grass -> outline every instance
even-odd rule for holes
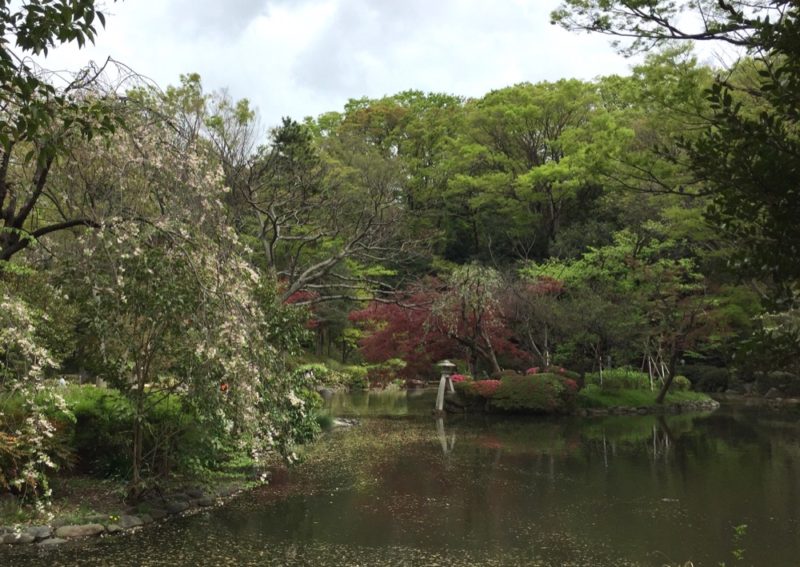
[[[602,390],[598,388],[585,388],[578,393],[577,403],[580,407],[589,408],[634,407],[647,407],[656,405],[656,398],[659,391],[625,389],[613,390]],[[686,391],[669,392],[665,400],[665,405],[688,402],[700,402],[711,400],[705,393]]]

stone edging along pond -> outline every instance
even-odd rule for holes
[[[662,405],[634,406],[617,406],[605,408],[581,408],[573,412],[573,415],[582,416],[635,415],[643,415],[692,412],[699,411],[712,411],[720,408],[720,403],[712,399],[702,401],[680,402]]]
[[[130,510],[126,513],[90,516],[86,518],[85,523],[69,524],[56,520],[50,525],[22,527],[18,529],[0,526],[0,544],[36,544],[45,547],[58,545],[73,539],[114,535],[133,531],[143,526],[164,520],[170,517],[190,515],[204,509],[224,504],[231,499],[252,487],[220,488],[213,497],[198,489],[187,489],[182,492],[173,493],[157,501],[148,501],[145,506]],[[146,514],[137,510],[147,510]]]
[[[631,415],[676,414],[681,413],[703,411],[712,411],[718,409],[721,403],[710,398],[706,400],[670,403],[662,405],[630,406],[617,406],[597,408],[578,408],[566,414],[581,417]],[[477,408],[473,406],[461,405],[457,399],[450,398],[446,400],[444,413],[484,413],[486,408]],[[491,411],[492,414],[503,415],[503,412]]]

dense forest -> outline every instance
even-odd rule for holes
[[[784,1],[699,3],[567,1],[552,17],[561,26],[636,39],[621,47],[649,53],[627,75],[501,86],[479,98],[409,90],[378,99],[353,98],[343,109],[262,130],[250,102],[204,90],[200,76],[189,74],[162,90],[114,62],[80,70],[65,84],[18,55],[43,55],[63,42],[91,42],[105,20],[92,0],[1,3],[0,126],[0,488],[46,496],[49,471],[75,464],[126,476],[134,496],[153,478],[177,470],[203,470],[242,453],[254,459],[277,451],[291,460],[294,446],[318,432],[316,388],[321,382],[363,386],[436,378],[436,362],[448,357],[473,377],[497,377],[535,367],[563,367],[582,374],[624,367],[648,372],[666,392],[677,375],[685,375],[697,390],[776,388],[788,394],[800,394],[800,261],[800,112],[800,42],[797,5]],[[739,58],[727,68],[699,65],[690,40],[723,42],[739,50]],[[690,5],[708,6],[701,28],[682,31],[675,23]],[[91,399],[63,382],[102,382],[113,395]],[[120,456],[117,463],[91,459],[91,447]],[[85,432],[104,431],[102,440]]]

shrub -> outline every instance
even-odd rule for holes
[[[604,390],[619,390],[623,389],[642,390],[650,390],[650,379],[647,373],[642,372],[628,368],[616,368],[603,371],[602,383],[601,385],[600,372],[587,374],[586,379],[587,384],[594,384],[599,386]]]
[[[118,390],[98,388],[91,386],[74,386],[69,388],[64,397],[67,405],[75,417],[75,424],[72,434],[72,445],[76,451],[78,467],[84,472],[105,476],[125,477],[131,465],[131,436],[133,417],[133,410],[129,401]]]
[[[525,373],[527,375],[534,375],[539,373],[540,372],[540,368],[538,367],[530,367],[532,368],[528,368]]]
[[[456,383],[468,381],[470,379],[468,376],[461,374],[454,374],[450,377],[451,381],[455,384]]]
[[[369,387],[368,370],[366,367],[353,365],[345,367],[341,372],[345,379],[343,383],[351,389],[365,389]]]
[[[511,369],[507,369],[503,370],[498,374],[493,375],[493,378],[496,379],[501,380],[507,377],[517,377],[521,375],[515,370]]]
[[[298,366],[294,371],[296,377],[303,380],[307,384],[312,384],[330,386],[346,386],[352,389],[356,389],[367,388],[369,384],[368,379],[368,369],[363,366],[354,365],[350,366],[338,366],[338,370],[322,363],[310,363]]]
[[[729,369],[705,364],[693,364],[691,365],[686,365],[680,368],[681,375],[685,375],[690,381],[694,385],[694,389],[698,391],[710,392],[723,391],[729,387],[730,375]]]
[[[758,375],[757,380],[758,391],[762,394],[764,394],[773,388],[788,396],[796,396],[800,395],[800,377],[789,372],[779,371],[772,371],[764,373]]]
[[[83,386],[72,386],[65,393],[66,406],[74,413],[75,421],[71,428],[71,444],[76,454],[78,468],[84,472],[99,476],[126,477],[130,472],[133,411],[130,401],[118,390]],[[188,406],[180,395],[167,395],[152,404],[144,417],[146,423],[143,452],[146,456],[145,469],[151,475],[167,475],[173,472],[202,473],[227,455],[227,432],[209,430],[210,423],[201,416],[204,409]]]
[[[474,382],[470,381],[462,381],[460,382],[454,382],[454,388],[457,394],[461,397],[466,401],[474,401],[479,397],[477,393],[473,390],[473,386]]]
[[[372,365],[368,367],[368,379],[371,384],[379,384],[384,386],[399,378],[399,372],[403,370],[407,364],[404,360],[397,358],[392,358],[380,363]]]
[[[542,372],[546,373],[559,375],[574,380],[580,380],[580,374],[576,372],[568,370],[563,367],[551,365],[545,368]]]
[[[530,376],[505,377],[491,400],[491,406],[502,411],[536,413],[561,413],[573,407],[578,388],[574,380],[558,375],[549,373],[536,375],[535,380]]]
[[[501,386],[501,380],[479,380],[471,383],[471,388],[474,393],[483,398],[488,399],[493,397]]]
[[[671,387],[672,388],[678,391],[687,391],[691,389],[691,383],[687,377],[680,375],[674,377]]]

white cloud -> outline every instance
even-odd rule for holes
[[[247,97],[259,108],[265,125],[276,124],[283,115],[299,118],[341,108],[348,98],[376,97],[408,89],[444,92],[476,97],[494,89],[523,81],[555,80],[564,77],[590,78],[603,74],[625,72],[629,64],[608,46],[607,38],[572,34],[549,24],[549,12],[559,3],[533,0],[437,0],[199,0],[130,0],[109,5],[108,28],[100,33],[97,44],[81,51],[73,47],[56,49],[44,65],[51,68],[76,68],[90,59],[101,61],[109,55],[163,86],[176,83],[181,73],[199,72],[208,90],[227,88],[235,98]]]

